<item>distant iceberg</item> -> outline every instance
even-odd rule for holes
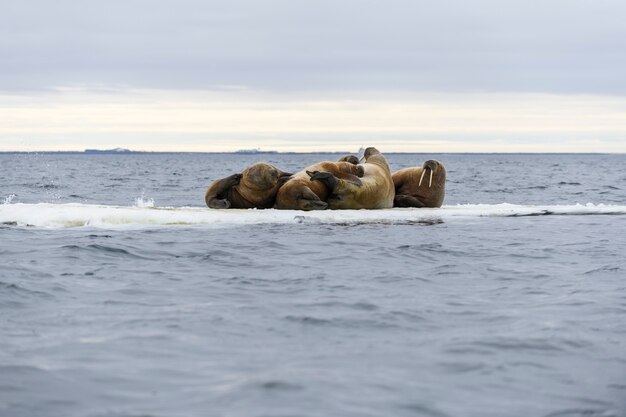
[[[115,148],[113,149],[106,150],[92,149],[85,149],[84,153],[93,154],[100,154],[104,153],[109,154],[132,153],[136,152],[128,149],[122,148]]]
[[[257,149],[244,149],[238,150],[234,153],[239,154],[276,154],[279,152],[277,151],[272,150],[266,151],[260,150],[260,148],[255,148]]]

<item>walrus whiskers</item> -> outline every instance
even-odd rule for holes
[[[431,188],[432,184],[433,174],[433,170],[430,170],[430,177],[429,184],[429,188]]]
[[[423,180],[425,174],[425,170],[422,170],[422,172],[418,185],[418,187],[422,185],[421,184]]]

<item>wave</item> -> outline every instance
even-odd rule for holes
[[[184,225],[200,225],[223,226],[233,225],[264,224],[320,223],[329,224],[356,224],[379,223],[391,224],[414,223],[427,223],[432,224],[457,218],[476,217],[510,217],[552,215],[626,215],[626,205],[606,205],[602,204],[550,205],[477,204],[451,205],[435,209],[398,208],[379,210],[347,210],[335,211],[331,210],[307,212],[288,210],[232,210],[220,210],[196,207],[151,207],[74,204],[52,204],[48,203],[30,204],[0,204],[0,225],[27,226],[50,228],[87,227],[106,228],[119,228]]]

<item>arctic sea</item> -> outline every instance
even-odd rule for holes
[[[339,155],[291,154],[244,155],[228,154],[0,154],[0,417],[336,416],[521,417],[626,417],[626,155],[526,154],[386,154],[393,170],[437,159],[445,163],[448,173],[446,200],[442,209],[301,212],[269,210],[211,210],[204,207],[203,194],[209,183],[261,159],[287,171],[297,171],[316,161],[337,159]]]

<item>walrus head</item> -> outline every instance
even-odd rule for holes
[[[327,208],[328,204],[322,200],[306,185],[296,181],[290,181],[280,188],[275,207],[279,209],[294,209],[307,211],[314,210],[323,210]]]
[[[428,178],[428,188],[431,188],[433,185],[433,178],[435,178],[435,184],[438,185],[445,184],[446,172],[444,165],[440,162],[436,160],[429,160],[424,163],[422,167],[422,171],[418,185],[418,187],[421,187],[423,182],[426,184],[426,182],[424,182],[425,178]]]
[[[255,191],[271,189],[282,184],[287,181],[292,174],[284,172],[269,164],[265,163],[255,163],[244,170],[239,185],[242,187]]]
[[[380,150],[379,152],[375,147],[369,147],[365,149],[362,157],[360,159],[359,157],[359,162],[362,162],[363,160],[367,161],[371,156],[380,154]]]
[[[414,196],[420,200],[427,207],[440,207],[442,206],[445,195],[446,169],[441,162],[434,160],[427,160],[422,166],[421,172],[417,188],[414,191]]]
[[[392,176],[395,188],[394,207],[428,207],[433,208],[441,206],[445,197],[446,169],[441,162],[434,160],[428,160],[420,167],[413,167],[405,168],[394,173]]]
[[[364,159],[366,163],[377,165],[390,173],[390,168],[386,159],[382,153],[378,149],[374,147],[367,147],[364,152],[362,159]]]

